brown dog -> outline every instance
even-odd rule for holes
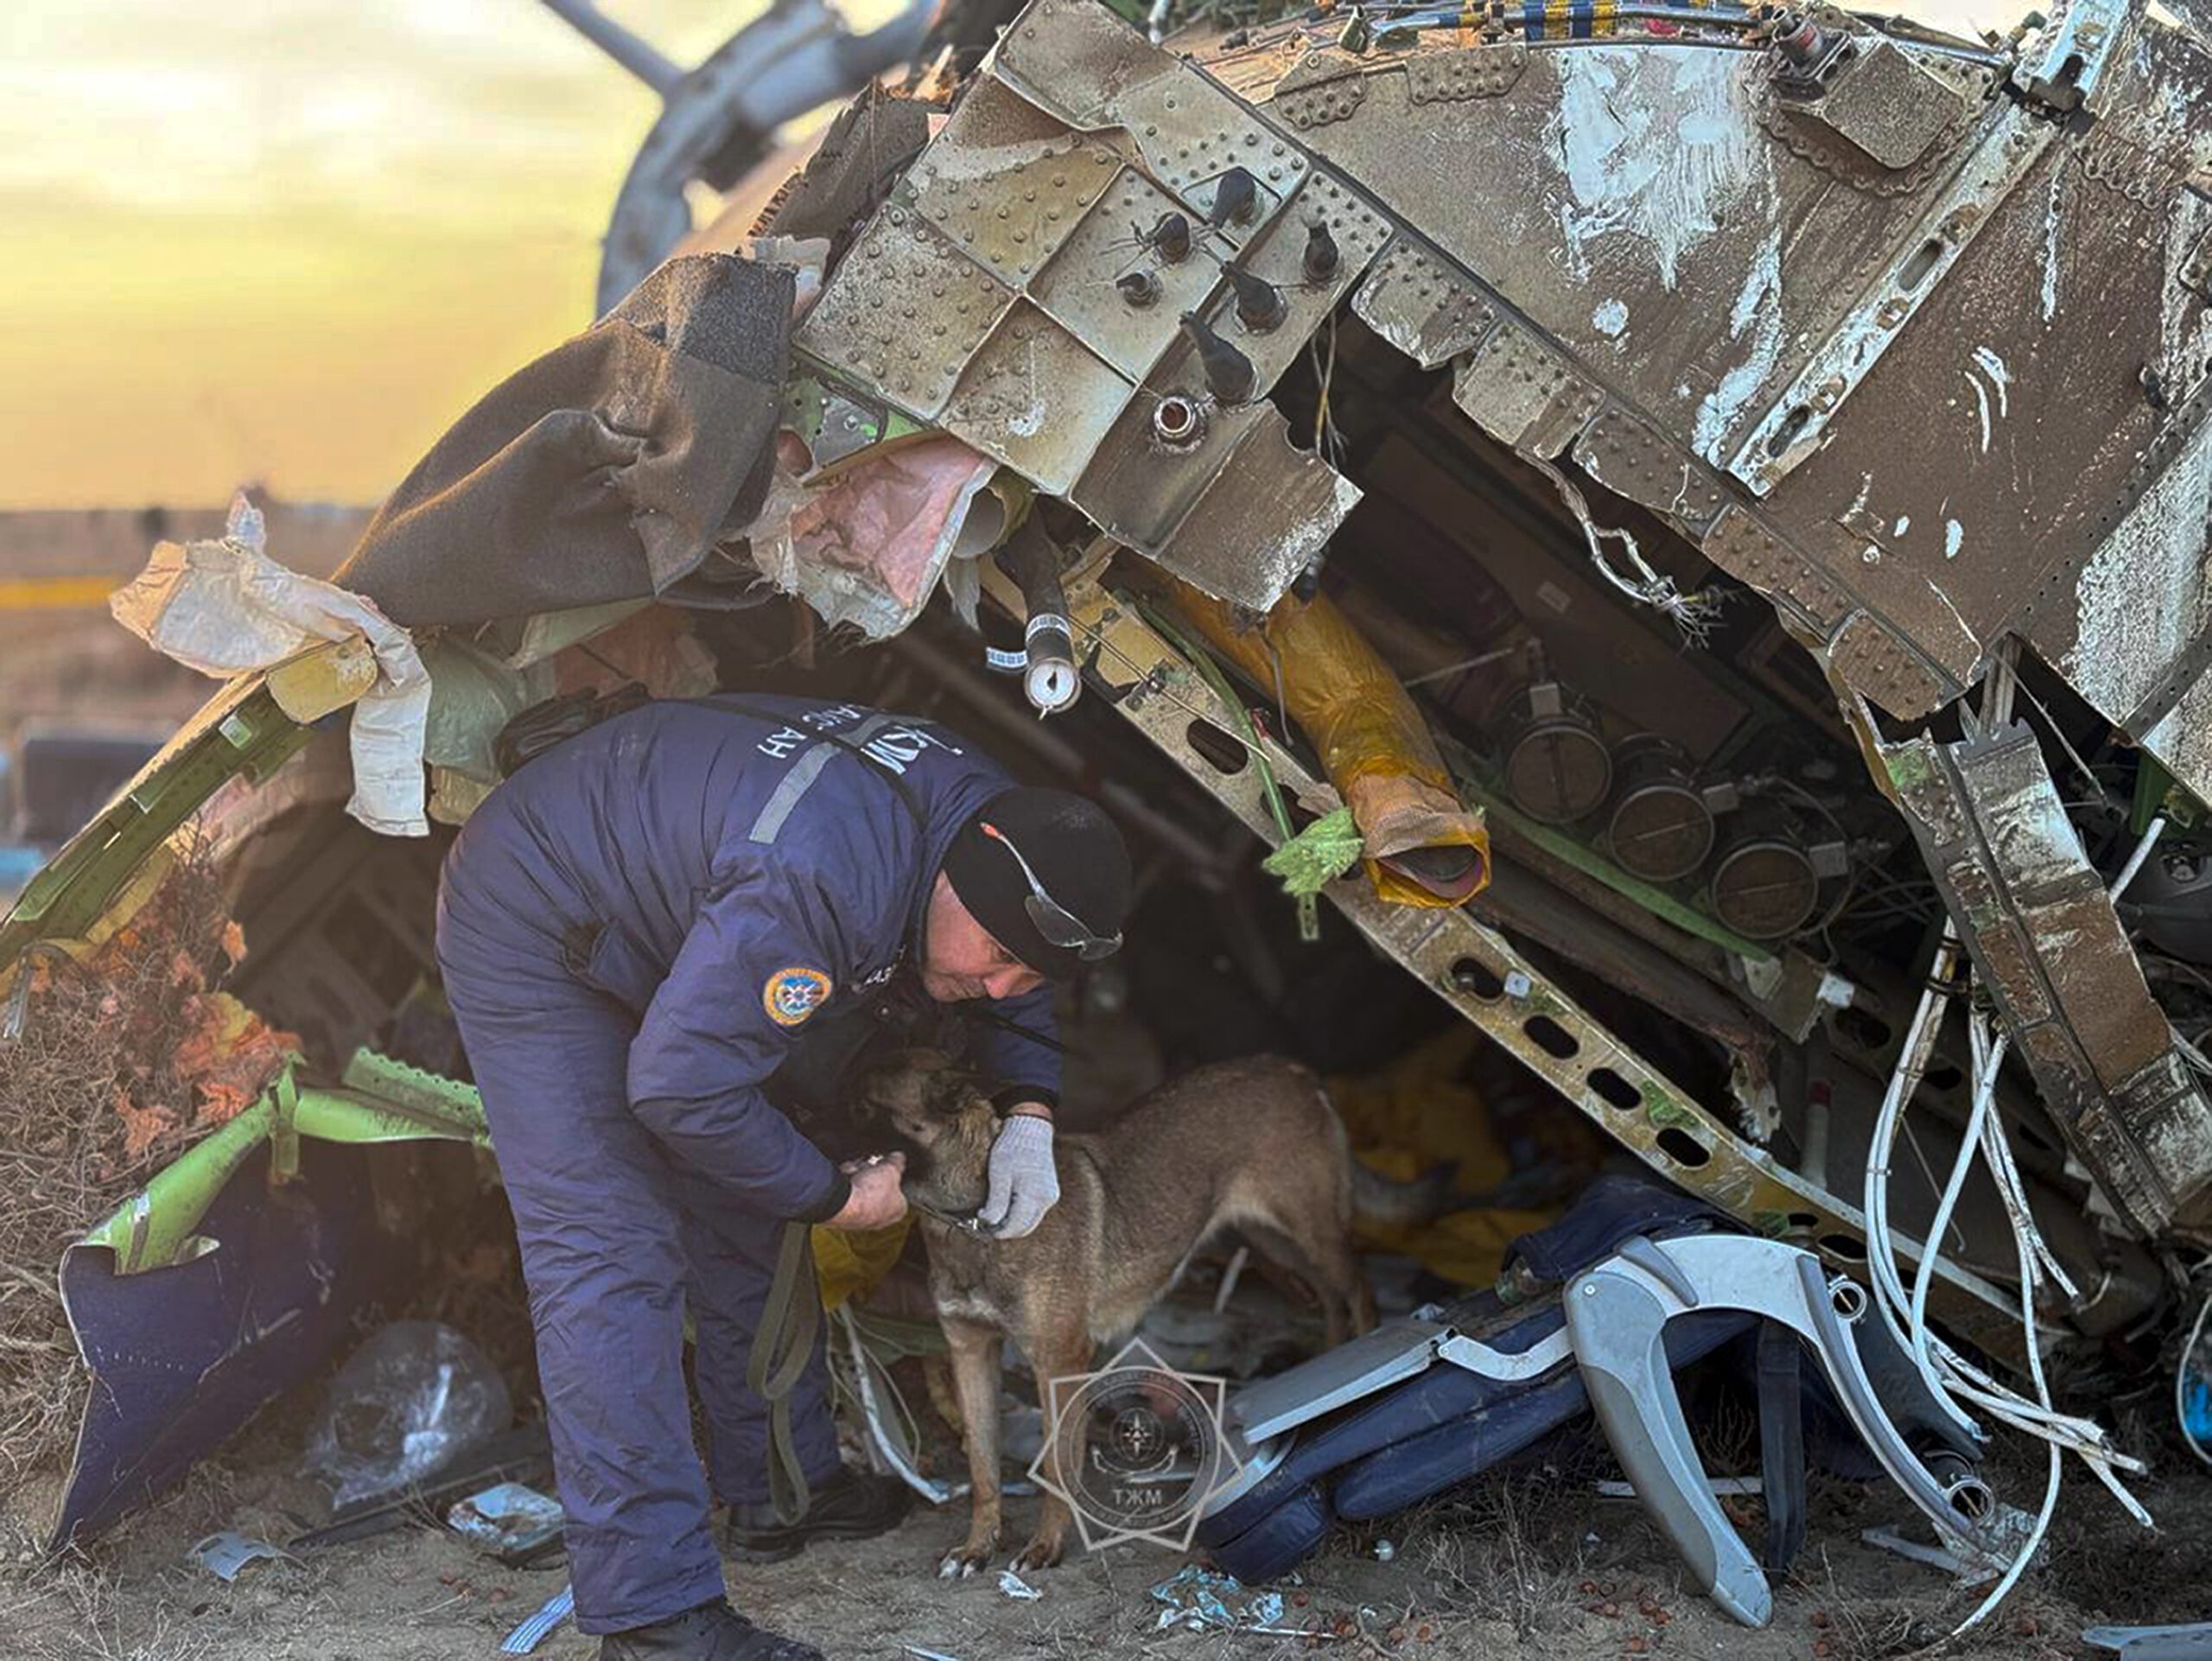
[[[930,1258],[931,1290],[948,1340],[973,1486],[969,1537],[940,1562],[943,1575],[971,1575],[988,1562],[1001,1535],[998,1422],[1002,1340],[1012,1337],[1041,1383],[1090,1371],[1095,1346],[1125,1340],[1194,1249],[1216,1231],[1230,1226],[1318,1293],[1332,1345],[1373,1325],[1372,1298],[1351,1249],[1353,1171],[1344,1132],[1316,1075],[1282,1059],[1262,1058],[1207,1066],[1151,1091],[1101,1134],[1055,1139],[1061,1199],[1030,1236],[1004,1242],[974,1236],[947,1219],[970,1215],[986,1199],[988,1157],[1000,1120],[975,1079],[932,1051],[912,1051],[870,1078],[863,1111],[909,1147],[905,1192],[915,1204]],[[1016,1570],[1049,1568],[1063,1556],[1072,1515],[1065,1502],[1048,1492],[1034,1535],[1013,1562]],[[1062,1461],[1084,1458],[1080,1429],[1057,1449]]]

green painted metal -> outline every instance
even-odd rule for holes
[[[107,1247],[115,1253],[118,1274],[141,1273],[188,1261],[209,1247],[194,1233],[209,1206],[251,1153],[265,1141],[272,1142],[272,1170],[278,1177],[297,1169],[296,1142],[301,1136],[353,1145],[435,1140],[490,1146],[480,1101],[473,1089],[363,1050],[346,1069],[344,1090],[298,1086],[289,1064],[253,1104],[191,1148],[84,1236],[81,1244]]]
[[[232,681],[147,764],[120,794],[31,880],[0,924],[0,971],[4,971],[33,942],[77,939],[85,934],[145,861],[223,785],[236,775],[264,778],[305,744],[312,730],[285,716],[258,676]]]
[[[402,1062],[365,1047],[357,1051],[342,1075],[346,1088],[371,1099],[385,1115],[425,1123],[466,1125],[480,1139],[489,1136],[480,1095],[474,1087]]]

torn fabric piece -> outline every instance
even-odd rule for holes
[[[431,683],[409,633],[388,620],[371,600],[335,585],[289,570],[266,554],[264,518],[241,493],[233,501],[225,537],[184,543],[160,542],[140,576],[110,597],[110,610],[118,621],[164,655],[217,678],[270,667],[314,643],[364,635],[376,653],[378,679],[355,705],[350,732],[354,787],[346,811],[367,827],[386,836],[427,836],[423,751]]]
[[[405,625],[470,624],[660,595],[700,569],[717,546],[751,523],[766,491],[781,409],[795,278],[793,270],[710,253],[668,260],[593,328],[556,347],[493,389],[448,430],[386,501],[337,577]]]
[[[940,435],[900,445],[836,469],[819,484],[807,487],[778,464],[774,487],[751,537],[753,563],[779,589],[800,595],[828,623],[854,623],[874,639],[887,638],[904,629],[923,608],[961,538],[978,496],[997,469],[997,463],[956,438]],[[991,501],[993,531],[1005,524],[1004,510]]]

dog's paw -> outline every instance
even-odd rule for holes
[[[1033,1537],[1014,1557],[1009,1566],[1017,1574],[1031,1573],[1056,1567],[1062,1560],[1065,1550],[1064,1536]]]
[[[938,1579],[950,1581],[971,1577],[987,1566],[996,1543],[995,1538],[980,1543],[970,1542],[948,1551],[938,1563]]]

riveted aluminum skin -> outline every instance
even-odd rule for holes
[[[1264,609],[1319,553],[1359,494],[1325,462],[1293,447],[1281,417],[1262,401],[1223,410],[1194,371],[1179,320],[1200,317],[1255,366],[1255,401],[1292,365],[1389,239],[1394,227],[1369,202],[1204,75],[1082,3],[1038,0],[1005,35],[985,70],[866,227],[798,336],[800,349],[1086,510],[1104,528],[1218,596]],[[1278,315],[1260,327],[1243,321],[1224,267],[1230,264],[1275,291]],[[1163,443],[1152,417],[1161,398],[1188,397],[1205,429],[1198,442]],[[1151,235],[1167,214],[1180,213],[1193,232],[1190,252],[1175,259]],[[1314,225],[1325,225],[1338,253],[1332,268],[1309,272],[1305,248]],[[1232,213],[1224,182],[1240,175],[1251,184],[1249,207]]]

